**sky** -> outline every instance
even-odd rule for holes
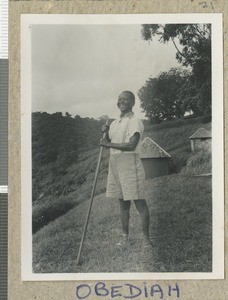
[[[145,117],[138,98],[137,93],[150,77],[156,77],[160,72],[167,71],[171,68],[179,66],[175,57],[176,50],[172,42],[165,45],[155,40],[149,42],[142,39],[141,34],[141,25],[32,25],[32,112],[41,111],[50,113],[59,112],[68,112],[73,116],[90,117],[97,118],[103,115],[108,115],[111,119],[120,116],[116,105],[118,96],[124,90],[131,90],[136,95],[136,104],[133,111],[141,118]]]

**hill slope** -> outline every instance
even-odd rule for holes
[[[33,233],[37,231],[43,226],[64,214],[71,209],[89,198],[91,192],[94,176],[94,172],[96,167],[99,148],[84,152],[78,152],[76,161],[69,164],[65,162],[61,157],[55,161],[39,166],[34,173],[33,180]],[[164,123],[152,126],[146,126],[145,131],[145,136],[150,136],[157,143],[173,156],[170,163],[170,173],[178,173],[187,163],[188,159],[192,156],[189,138],[198,128],[202,127],[209,128],[211,123],[202,124],[202,119],[193,119],[189,120],[184,120],[181,127],[178,120],[171,123]],[[110,151],[104,150],[103,155],[96,192],[98,194],[105,191],[109,152]],[[98,121],[87,121],[89,123],[94,124]],[[97,127],[96,131],[100,132]]]
[[[141,233],[139,216],[132,205],[130,226],[131,236],[129,246],[125,249],[119,249],[115,247],[121,231],[118,202],[114,200],[107,200],[104,194],[106,183],[109,151],[104,151],[97,185],[96,194],[82,256],[83,264],[79,268],[75,263],[93,182],[99,149],[78,153],[77,160],[64,168],[61,159],[43,165],[37,170],[34,179],[36,183],[36,197],[33,202],[33,266],[34,272],[146,272],[211,272],[211,255],[212,251],[211,232],[212,217],[211,212],[212,199],[211,194],[211,177],[197,177],[179,174],[179,171],[184,167],[191,156],[189,137],[200,127],[210,128],[210,123],[202,124],[201,119],[184,122],[181,126],[176,122],[150,126],[146,126],[145,135],[151,137],[168,152],[172,155],[171,173],[176,172],[177,174],[147,180],[147,199],[151,217],[151,237],[154,247],[152,252],[145,253],[141,245]],[[61,166],[60,171],[57,164]]]
[[[91,217],[82,253],[82,266],[76,266],[76,260],[89,200],[86,200],[70,211],[41,229],[33,237],[33,266],[34,272],[47,272],[51,273],[72,272],[211,272],[211,252],[212,246],[211,225],[212,221],[211,208],[211,177],[205,177],[197,178],[192,176],[170,175],[147,180],[146,192],[151,218],[150,234],[154,246],[152,252],[145,252],[142,246],[140,219],[133,205],[131,209],[130,230],[130,244],[124,249],[120,249],[115,246],[121,233],[118,202],[114,199],[106,199],[104,193],[99,194],[94,200]]]

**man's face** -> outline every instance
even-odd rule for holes
[[[131,111],[133,106],[134,106],[134,104],[131,97],[129,93],[121,93],[118,98],[117,105],[118,107],[122,113],[125,113],[129,111],[129,112]]]

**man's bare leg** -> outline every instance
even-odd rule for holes
[[[124,235],[128,236],[129,232],[129,223],[130,211],[130,207],[131,203],[130,200],[124,201],[123,199],[119,199],[120,207],[120,214],[122,226],[123,234]]]
[[[149,229],[150,219],[148,207],[145,199],[142,199],[138,200],[134,200],[135,205],[139,213],[141,219],[143,235],[144,235],[144,245],[147,246],[151,246],[151,243],[149,237]]]

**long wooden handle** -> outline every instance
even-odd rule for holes
[[[81,240],[79,248],[79,250],[76,263],[78,265],[80,261],[80,258],[83,245],[85,237],[88,224],[91,211],[93,200],[95,192],[97,181],[99,170],[102,156],[103,148],[105,147],[101,146],[100,149],[99,153],[97,166],[96,169],[95,174],[92,191],[91,194],[89,208],[87,214],[87,215],[85,223]],[[103,133],[103,138],[107,137],[106,136],[106,132]],[[107,126],[108,124],[108,119],[107,117],[106,124]]]

